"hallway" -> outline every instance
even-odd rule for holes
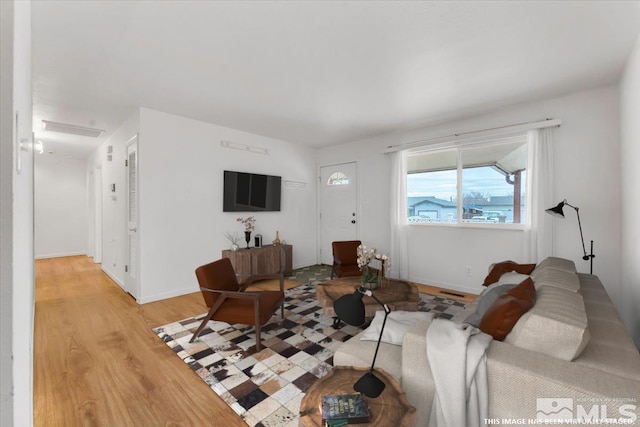
[[[34,426],[195,426],[218,425],[223,421],[224,426],[245,426],[238,416],[202,381],[152,332],[150,328],[206,312],[200,292],[143,305],[139,305],[86,256],[36,260],[36,297],[34,347]]]

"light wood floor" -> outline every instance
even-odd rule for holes
[[[206,308],[199,293],[141,305],[112,281],[86,256],[36,260],[36,299],[34,349],[34,426],[232,426],[247,425],[153,333],[150,328],[206,312]]]

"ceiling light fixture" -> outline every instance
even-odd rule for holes
[[[231,141],[221,140],[219,144],[223,147],[228,148],[260,154],[266,155],[270,155],[269,150],[262,147],[232,142]]]
[[[106,131],[98,129],[85,127],[62,123],[54,122],[46,120],[42,120],[42,126],[43,130],[62,133],[97,138],[99,137]]]

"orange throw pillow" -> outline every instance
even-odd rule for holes
[[[523,274],[529,275],[535,268],[537,264],[519,264],[515,262],[511,261],[504,261],[494,265],[489,273],[486,277],[484,281],[483,286],[488,286],[498,281],[503,274],[514,271],[518,273]]]
[[[526,313],[535,303],[536,292],[534,284],[530,277],[514,288],[498,297],[486,312],[479,324],[479,329],[484,332],[491,335],[497,340],[503,340],[509,333],[522,315]]]

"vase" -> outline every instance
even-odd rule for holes
[[[249,243],[251,239],[251,231],[245,231],[245,239],[247,246],[246,248],[249,249]]]
[[[361,286],[366,289],[371,290],[378,288],[379,282],[379,277],[374,271],[373,272],[369,266],[365,266],[362,271],[363,271],[361,278]]]
[[[281,242],[279,238],[279,231],[276,231],[276,236],[275,241],[274,239],[272,243],[275,245],[280,245],[281,243]]]
[[[234,242],[233,242],[230,247],[230,250],[234,252],[238,250],[239,248],[238,244]]]

